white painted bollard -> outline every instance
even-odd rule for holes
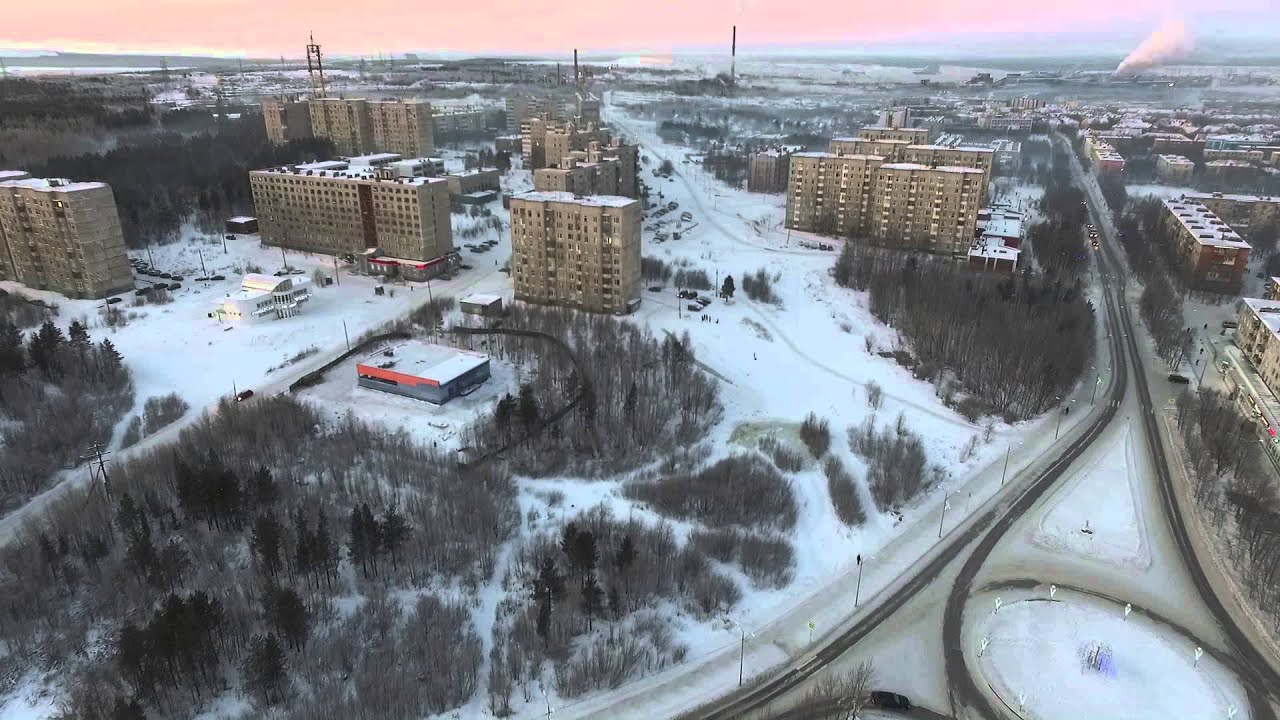
[[[979,657],[982,657],[988,648],[990,644],[990,639],[987,637],[983,637],[981,641],[980,648]]]
[[[1197,668],[1199,659],[1203,656],[1204,652],[1201,647],[1196,647],[1194,653],[1195,657],[1195,661],[1192,666]]]
[[[1003,602],[1001,597],[997,597],[994,601],[994,607],[997,614],[1002,606]]]
[[[1132,604],[1126,604],[1124,611],[1125,620],[1127,620],[1132,611]]]
[[[1056,584],[1051,584],[1050,589],[1050,598],[1052,601],[1055,597],[1058,589]]]

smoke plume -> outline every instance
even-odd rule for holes
[[[1115,73],[1136,73],[1183,57],[1191,51],[1193,43],[1192,38],[1182,21],[1169,20],[1149,36],[1117,66]]]

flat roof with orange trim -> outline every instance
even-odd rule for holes
[[[357,374],[393,381],[403,385],[425,384],[435,386],[441,386],[490,361],[487,355],[440,345],[411,341],[375,352],[357,364]]]

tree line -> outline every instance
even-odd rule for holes
[[[916,358],[915,374],[942,387],[954,381],[979,402],[982,411],[1014,420],[1032,417],[1048,410],[1076,383],[1094,351],[1094,308],[1083,295],[1081,283],[1037,278],[1028,274],[1000,277],[976,273],[947,260],[904,253],[852,241],[845,244],[832,272],[839,285],[868,293],[870,311],[878,319],[897,330]]]
[[[123,359],[108,338],[94,344],[84,324],[73,320],[66,334],[49,319],[26,336],[12,321],[0,320],[0,415],[6,421],[0,431],[4,452],[0,454],[0,511],[9,511],[43,489],[58,470],[78,465],[89,444],[109,442],[117,421],[132,407],[134,390],[131,375]]]

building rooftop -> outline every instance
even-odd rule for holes
[[[879,143],[885,143],[907,145],[911,145],[912,141],[907,140],[891,139],[886,138],[880,139],[870,139],[858,137],[838,137],[832,139],[832,142],[855,142],[868,143],[872,142]]]
[[[310,279],[304,275],[275,276],[258,273],[248,273],[243,276],[240,290],[229,294],[215,301],[220,304],[227,299],[250,301],[262,298],[270,295],[278,289],[281,284],[290,281],[292,289],[307,287],[310,283]]]
[[[502,301],[502,297],[498,295],[476,293],[465,297],[460,301],[465,303],[472,304],[488,305],[493,303]]]
[[[241,223],[256,220],[256,217],[246,216],[237,216],[228,219],[228,223],[229,222]]]
[[[347,157],[345,159],[350,165],[370,165],[385,164],[402,160],[402,155],[395,153],[383,152],[364,155]]]
[[[28,178],[5,180],[0,179],[0,187],[21,188],[45,192],[72,192],[104,188],[108,186],[104,183],[96,182],[74,182],[68,179],[58,178]]]
[[[1193,202],[1165,201],[1164,203],[1167,209],[1197,241],[1201,245],[1217,247],[1230,247],[1247,249],[1251,247],[1242,237],[1212,212],[1200,204]]]
[[[1162,154],[1157,156],[1166,163],[1178,165],[1194,165],[1194,162],[1183,156],[1172,154]]]
[[[1280,301],[1267,300],[1259,298],[1243,298],[1243,302],[1249,307],[1252,312],[1269,330],[1273,335],[1280,336]]]
[[[907,146],[907,150],[917,149],[924,150],[944,150],[961,151],[983,153],[994,153],[991,147],[966,146],[954,146],[934,144],[912,144]]]
[[[322,177],[416,186],[447,182],[443,177],[413,177],[398,175],[388,178],[378,178],[378,171],[387,171],[391,169],[364,165],[349,166],[345,163],[337,163],[337,167],[323,168],[316,168],[326,163],[313,163],[307,166],[281,167],[251,171],[251,174],[286,176],[305,176]]]
[[[1020,249],[980,239],[971,246],[968,252],[969,257],[978,257],[997,260],[1010,260],[1016,262],[1020,254]]]
[[[29,177],[28,173],[24,171],[14,170],[0,170],[0,182],[15,180]]]
[[[1022,235],[1022,220],[1015,218],[1002,216],[998,217],[993,217],[987,221],[983,230],[985,234],[1001,237],[1020,238]]]
[[[530,191],[512,196],[512,200],[518,200],[536,202],[557,202],[587,206],[612,207],[623,207],[634,204],[638,204],[639,200],[618,196],[600,195],[578,196],[566,191]]]
[[[1247,167],[1252,168],[1253,166],[1250,162],[1231,159],[1220,159],[1218,160],[1212,160],[1205,163],[1206,167]]]
[[[440,385],[446,384],[473,369],[490,361],[486,355],[435,344],[411,341],[375,352],[368,356],[357,365],[357,369],[363,366],[385,369],[422,378]]]
[[[928,128],[902,128],[890,127],[882,125],[870,125],[861,127],[864,130],[890,130],[914,133],[928,133]]]
[[[1256,202],[1275,203],[1280,203],[1280,196],[1265,196],[1211,192],[1192,192],[1183,194],[1182,199],[1187,200],[1198,201],[1204,199],[1226,199],[1238,202],[1252,203]]]

